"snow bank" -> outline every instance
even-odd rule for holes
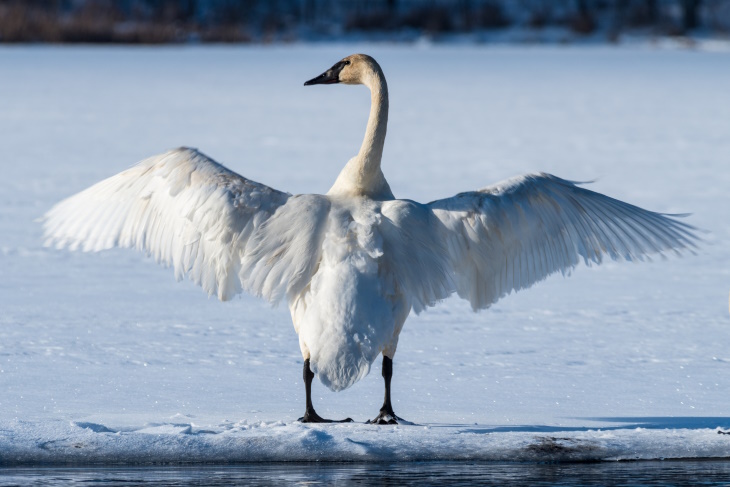
[[[138,428],[115,428],[96,423],[55,421],[51,422],[18,421],[0,422],[0,465],[47,464],[126,464],[284,462],[368,462],[405,461],[498,461],[543,462],[699,458],[730,458],[730,435],[720,434],[721,429],[665,429],[629,428],[577,431],[497,431],[493,428],[475,425],[375,426],[359,424],[307,425],[296,422],[227,423],[211,427],[199,427],[192,423],[149,424]]]

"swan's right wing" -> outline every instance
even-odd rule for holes
[[[457,294],[469,301],[474,309],[485,308],[511,292],[526,288],[554,273],[569,271],[582,259],[588,264],[601,262],[604,254],[614,259],[641,260],[649,254],[675,253],[695,247],[696,236],[693,227],[677,220],[673,216],[652,212],[583,188],[572,182],[542,173],[517,177],[477,191],[462,193],[453,197],[432,202],[428,205],[440,222],[440,228],[434,228],[434,233],[443,232],[452,266]]]
[[[135,248],[153,256],[157,261],[173,267],[177,278],[187,276],[209,293],[226,300],[243,289],[275,301],[291,288],[301,287],[316,264],[318,254],[305,252],[317,236],[305,229],[316,231],[329,204],[321,199],[296,197],[244,178],[193,149],[181,148],[150,158],[55,205],[44,217],[46,244],[73,250],[98,251],[115,247]],[[267,228],[274,228],[281,233],[263,238],[261,232]],[[283,215],[276,225],[265,225]]]

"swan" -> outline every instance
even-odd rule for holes
[[[654,213],[584,188],[578,183],[544,173],[523,175],[483,188],[424,204],[394,197],[381,169],[388,114],[388,89],[382,69],[371,56],[357,54],[346,57],[303,85],[364,84],[371,92],[371,107],[364,138],[358,154],[348,161],[327,194],[288,194],[248,179],[222,166],[194,148],[179,148],[148,159],[56,204],[44,217],[45,245],[96,252],[114,247],[134,248],[173,268],[178,280],[186,276],[224,302],[242,290],[275,303],[286,300],[302,353],[306,403],[301,422],[333,422],[316,414],[310,390],[315,374],[331,391],[345,390],[368,374],[372,363],[381,355],[385,389],[384,404],[372,423],[392,424],[404,421],[393,412],[390,387],[399,334],[410,311],[418,313],[455,293],[477,310],[487,308],[506,295],[529,287],[554,273],[566,273],[580,262],[600,264],[603,258],[641,260],[650,254],[692,252],[698,238],[695,228],[676,219],[677,215]]]

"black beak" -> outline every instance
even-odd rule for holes
[[[305,86],[320,84],[334,84],[340,82],[339,77],[340,72],[350,61],[340,61],[331,68],[324,73],[304,83],[304,87]]]

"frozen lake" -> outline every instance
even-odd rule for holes
[[[381,45],[126,48],[0,47],[0,139],[2,146],[0,189],[0,465],[284,460],[357,461],[440,460],[527,461],[730,457],[730,436],[717,434],[730,428],[730,319],[727,312],[730,283],[730,53],[629,48],[579,47],[575,48],[399,47]],[[686,221],[710,232],[697,255],[639,264],[615,263],[577,269],[570,278],[553,277],[476,315],[455,297],[406,322],[394,363],[394,411],[417,425],[377,428],[363,425],[311,426],[294,422],[304,411],[301,356],[288,311],[246,296],[221,304],[141,255],[123,249],[93,255],[44,249],[38,218],[56,202],[147,157],[181,145],[193,146],[246,177],[290,193],[326,192],[342,166],[360,147],[370,99],[365,87],[301,87],[303,83],[351,52],[368,52],[380,62],[388,79],[391,102],[383,169],[397,197],[428,201],[484,186],[519,173],[545,171],[571,180],[596,180],[590,188],[655,211],[692,214]],[[379,360],[368,377],[343,393],[332,393],[315,381],[315,405],[321,415],[365,420],[376,415],[383,399]]]

